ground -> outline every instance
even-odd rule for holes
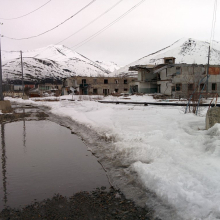
[[[211,220],[220,218],[220,210],[218,205],[220,202],[220,198],[219,194],[220,190],[220,178],[219,174],[220,170],[219,158],[220,156],[220,126],[218,123],[208,130],[205,130],[205,117],[208,107],[200,108],[197,116],[191,113],[185,114],[185,108],[176,106],[158,106],[150,105],[146,106],[140,105],[125,105],[103,104],[98,102],[99,99],[114,101],[119,100],[157,102],[170,102],[171,100],[154,100],[152,96],[109,97],[73,96],[71,95],[58,98],[54,98],[25,100],[7,98],[10,100],[20,103],[38,106],[43,106],[49,109],[48,112],[54,116],[59,117],[57,121],[68,127],[85,141],[87,145],[103,166],[108,174],[110,182],[115,188],[120,189],[127,198],[134,200],[136,205],[150,209],[155,211],[154,216],[158,216],[162,219],[198,219]],[[171,102],[184,102],[184,100],[173,100]],[[208,104],[211,100],[206,100]]]
[[[136,206],[133,201],[125,199],[124,195],[119,191],[115,190],[112,188],[108,191],[97,189],[92,192],[80,192],[75,194],[69,198],[64,197],[61,195],[57,195],[52,198],[39,202],[36,202],[26,207],[21,210],[9,209],[4,209],[0,214],[0,219],[8,219],[12,220],[17,219],[27,220],[34,219],[60,220],[63,219],[86,220],[88,219],[93,220],[112,220],[116,219],[127,220],[134,220],[138,219],[143,220],[154,219],[152,216],[152,211]]]

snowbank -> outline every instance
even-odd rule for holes
[[[109,150],[115,153],[122,163],[127,164],[130,171],[135,171],[138,175],[139,180],[143,183],[145,187],[156,193],[159,198],[164,202],[175,208],[179,216],[185,219],[220,219],[220,161],[220,125],[218,124],[208,130],[204,130],[205,126],[205,116],[207,109],[205,107],[198,117],[193,114],[184,114],[184,107],[158,106],[145,106],[102,104],[95,101],[74,101],[63,100],[56,102],[36,102],[29,100],[16,99],[16,101],[26,103],[30,102],[39,105],[45,105],[51,107],[51,112],[61,116],[67,116],[80,123],[100,133],[110,137],[114,137],[113,147]],[[144,101],[153,101],[152,97],[146,96],[141,98],[133,96],[131,100]]]

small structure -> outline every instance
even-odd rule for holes
[[[220,123],[220,107],[212,107],[214,108],[210,108],[207,112],[206,117],[206,129],[208,129],[215,125],[216,123]]]

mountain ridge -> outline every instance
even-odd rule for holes
[[[43,79],[48,78],[60,79],[72,76],[92,76],[96,77],[99,76],[103,76],[107,77],[111,75],[110,67],[108,70],[102,63],[95,62],[85,56],[74,51],[62,45],[49,45],[43,48],[39,48],[35,50],[29,50],[22,53],[23,57],[23,64],[24,80],[29,81],[38,81]],[[7,79],[13,80],[17,80],[21,79],[21,66],[20,53],[10,52],[12,53],[3,53],[3,81]]]
[[[163,63],[163,58],[166,57],[174,57],[176,58],[175,63],[198,64],[203,64],[203,65],[207,64],[208,60],[208,51],[209,43],[206,41],[202,41],[191,38],[183,38],[176,41],[172,44],[157,51],[149,54],[119,69],[114,72],[116,74],[122,75],[129,74],[135,74],[138,72],[134,71],[128,71],[128,70],[130,66],[139,65],[157,65]],[[216,41],[213,41],[210,56],[210,65],[220,65],[220,42]]]

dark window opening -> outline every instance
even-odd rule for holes
[[[213,91],[217,90],[217,84],[216,83],[212,83],[212,89]]]
[[[190,91],[194,90],[194,84],[188,84],[188,90]]]
[[[181,89],[182,85],[180,84],[176,84],[176,91],[181,91]]]
[[[165,64],[174,64],[175,63],[175,59],[173,58],[165,58],[164,61]]]
[[[124,91],[128,91],[128,89],[126,88],[124,88]]]
[[[124,84],[127,84],[127,79],[125,79],[124,82]]]
[[[118,89],[115,89],[115,93],[118,93]]]
[[[205,88],[203,89],[204,85],[204,83],[200,84],[200,90],[201,92],[202,88],[204,92]]]
[[[96,94],[94,95],[98,94],[97,88],[96,88],[94,89],[93,90],[93,94]]]
[[[175,86],[172,86],[172,92],[175,92]]]
[[[176,67],[176,74],[181,74],[181,67]]]
[[[82,84],[86,84],[86,79],[82,79]]]
[[[118,80],[116,78],[115,83],[116,84],[118,84]]]
[[[104,79],[104,84],[108,84],[108,79]]]

